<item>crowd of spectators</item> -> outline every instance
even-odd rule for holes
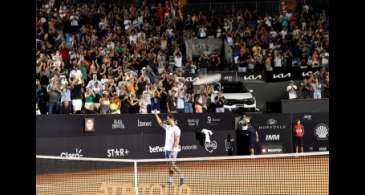
[[[302,82],[298,83],[298,85],[296,85],[294,81],[290,81],[289,84],[286,89],[287,90],[289,99],[316,99],[329,98],[329,72],[324,69],[326,68],[322,68],[319,74],[311,74],[311,75],[304,78]]]
[[[234,15],[216,16],[203,12],[185,13],[179,1],[167,1],[153,5],[148,4],[146,0],[139,5],[91,4],[80,4],[69,1],[46,0],[38,4],[36,19],[36,41],[37,45],[36,78],[36,105],[38,114],[98,113],[106,114],[131,113],[200,112],[216,110],[214,105],[222,105],[221,100],[211,101],[212,86],[201,86],[196,90],[192,85],[192,78],[200,72],[215,70],[262,71],[270,71],[276,68],[309,67],[321,66],[328,68],[328,18],[325,13],[314,12],[310,6],[304,5],[298,11],[290,12],[284,9],[276,16],[258,16],[255,11],[239,10]],[[232,48],[232,63],[226,63],[221,53],[204,54],[197,59],[184,59],[184,39],[191,38],[205,39],[209,37],[224,39]],[[310,84],[318,98],[318,84]],[[313,81],[309,79],[302,83],[306,86]]]

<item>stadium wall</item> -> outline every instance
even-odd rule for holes
[[[123,115],[43,115],[37,116],[37,142],[36,147],[37,155],[47,155],[69,157],[123,158],[127,159],[150,158],[164,158],[163,150],[165,134],[162,128],[158,126],[153,115],[144,115],[127,114]],[[237,131],[237,122],[240,116],[232,113],[203,113],[201,114],[176,114],[175,118],[182,131],[181,142],[182,150],[179,154],[180,157],[196,157],[238,155],[245,154],[248,143],[243,132]],[[323,151],[328,150],[328,141],[329,125],[328,113],[301,113],[297,114],[251,114],[252,125],[258,130],[260,141],[256,148],[257,153],[288,153],[293,152],[292,135],[292,126],[296,119],[301,118],[305,127],[305,151]],[[86,118],[94,119],[95,132],[84,132],[84,123]],[[204,135],[200,132],[203,128],[210,129],[213,133],[210,137],[211,143],[206,145]]]

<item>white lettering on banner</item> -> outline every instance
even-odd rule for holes
[[[112,125],[112,129],[125,129],[125,126],[122,120],[121,119],[118,119],[114,120]]]
[[[107,157],[109,158],[120,157],[129,156],[127,155],[131,152],[128,149],[122,148],[117,149],[119,148],[115,149],[107,149]]]
[[[244,75],[243,78],[245,80],[261,80],[262,79],[262,75],[256,75],[258,76],[253,75],[249,75],[249,76]]]
[[[268,153],[282,153],[283,151],[283,149],[279,147],[280,148],[262,148],[262,150],[261,150],[263,154]]]
[[[278,124],[278,120],[271,118],[267,120],[266,125],[264,125],[258,126],[259,131],[260,130],[265,129],[265,130],[272,129],[284,129],[287,127],[284,125]]]
[[[138,119],[137,118],[138,125],[137,123],[138,127],[151,127],[152,126],[152,122],[147,122],[141,121]]]
[[[308,120],[312,120],[312,115],[304,115],[304,117],[303,118]]]
[[[198,126],[199,124],[199,119],[187,119],[188,125],[191,126]]]
[[[83,157],[83,154],[80,153],[82,153],[82,149],[80,149],[76,148],[75,153],[62,152],[60,155],[60,157],[73,158],[78,158]]]
[[[164,151],[164,147],[162,146],[149,146],[149,152],[152,153],[163,153]],[[181,151],[193,150],[197,150],[198,149],[198,145],[184,145],[186,146],[181,146]]]
[[[151,147],[153,146],[149,146],[149,149],[150,153],[160,153],[164,152],[164,147],[157,146]]]
[[[318,74],[321,72],[317,71],[316,70],[313,74],[313,71],[308,71],[306,72],[302,72],[302,77],[306,77],[312,75]]]
[[[327,151],[327,147],[319,147],[319,151]]]
[[[222,120],[219,118],[214,118],[210,116],[207,116],[207,124],[216,124],[216,122],[220,122]]]
[[[262,125],[264,126],[259,126],[260,131],[261,130],[264,129],[268,130],[269,129],[284,129],[287,127],[284,125]]]
[[[282,153],[283,152],[282,148],[269,148],[267,149],[268,153]]]
[[[171,187],[169,187],[166,185],[162,185],[154,183],[147,183],[143,182],[145,183],[139,183],[138,186],[138,190],[140,195],[164,195],[168,194],[175,195],[188,195],[192,194],[191,189],[188,185],[184,184],[180,186],[179,185],[175,185]],[[117,195],[121,194],[126,195],[133,195],[134,193],[134,184],[132,183],[107,182],[105,182],[100,184],[99,191],[95,194],[98,195]]]
[[[231,81],[233,80],[233,76],[224,76],[224,80]]]
[[[291,77],[291,73],[283,74],[285,73],[281,73],[279,74],[273,74],[273,78],[275,79],[279,78],[278,79],[290,78]]]
[[[280,134],[268,134],[270,135],[266,135],[265,140],[266,141],[279,141],[280,139]]]

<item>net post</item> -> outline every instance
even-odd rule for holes
[[[134,161],[134,187],[135,195],[138,195],[139,194],[138,190],[138,186],[137,179],[138,178],[137,175],[137,161]]]

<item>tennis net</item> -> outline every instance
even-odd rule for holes
[[[55,156],[46,156],[36,155],[37,163],[36,190],[38,195],[87,195],[91,194],[102,195],[181,195],[185,194],[200,195],[220,195],[224,194],[235,195],[305,195],[321,195],[328,194],[329,171],[328,166],[328,152],[315,152],[311,153],[262,155],[252,156],[207,157],[193,158],[176,158],[176,164],[180,169],[185,178],[184,184],[180,185],[178,176],[174,176],[172,185],[168,185],[168,162],[172,160],[160,159],[113,159],[91,158],[67,158]]]

